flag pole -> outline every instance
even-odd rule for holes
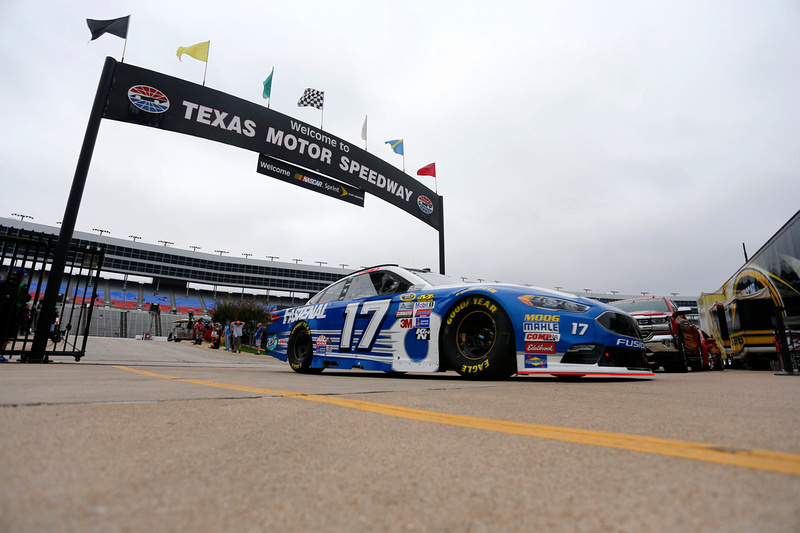
[[[208,42],[208,48],[206,60],[205,65],[203,82],[203,86],[205,86],[207,72],[208,60],[208,55],[210,55],[210,39]]]
[[[324,108],[324,91],[323,94],[323,104],[321,108],[320,107],[321,113],[321,122],[320,129],[323,129]]]

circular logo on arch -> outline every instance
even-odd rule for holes
[[[426,196],[420,195],[417,200],[417,204],[421,211],[428,215],[432,213],[434,209],[433,202]]]
[[[165,94],[155,88],[144,85],[132,86],[128,91],[128,97],[131,103],[140,110],[151,113],[163,113],[169,109],[169,101]]]

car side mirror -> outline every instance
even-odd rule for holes
[[[684,315],[690,314],[693,310],[689,307],[679,307],[677,310],[677,315],[683,316]]]

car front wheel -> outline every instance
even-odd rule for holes
[[[450,367],[464,377],[475,379],[504,379],[516,372],[516,362],[512,324],[505,312],[496,301],[486,297],[472,296],[455,304],[447,315],[442,330],[441,344],[443,353]]]

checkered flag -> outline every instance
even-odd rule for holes
[[[309,88],[306,88],[303,95],[298,101],[298,107],[310,106],[319,109],[323,109],[324,97],[324,92]]]

